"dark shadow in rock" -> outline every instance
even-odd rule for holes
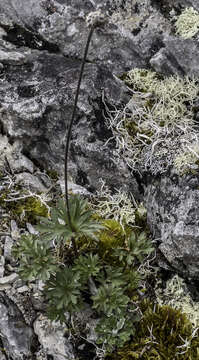
[[[44,50],[48,50],[48,52],[53,53],[58,53],[59,51],[59,47],[55,44],[50,43],[42,38],[40,35],[35,33],[32,28],[28,29],[27,26],[23,27],[17,24],[15,24],[11,29],[9,26],[3,25],[1,23],[1,27],[7,32],[7,35],[2,37],[4,40],[9,42],[13,44],[17,47],[20,47],[25,46],[32,49]]]

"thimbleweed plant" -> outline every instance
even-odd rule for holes
[[[77,239],[78,237],[85,236],[92,238],[97,239],[96,232],[103,228],[100,224],[93,220],[91,216],[92,212],[88,210],[87,201],[79,196],[75,195],[71,195],[69,199],[70,213],[70,220],[72,227],[69,223],[69,219],[67,209],[65,203],[63,199],[59,200],[57,206],[51,210],[51,215],[50,219],[42,218],[41,223],[35,227],[41,232],[44,241],[50,241],[52,240],[58,242],[58,243],[62,241],[69,242],[73,239]]]
[[[26,280],[30,280],[38,278],[44,281],[50,278],[51,273],[55,272],[57,268],[56,262],[51,250],[48,244],[41,241],[39,237],[31,234],[27,236],[22,234],[20,241],[18,245],[14,247],[13,251],[13,255],[20,260],[19,274],[22,278]]]
[[[132,231],[122,232],[123,247],[120,241],[113,243],[115,247],[112,252],[112,259],[109,264],[106,257],[101,254],[103,247],[99,245],[100,241],[100,233],[106,225],[102,226],[95,220],[86,200],[79,196],[73,195],[68,196],[68,157],[71,134],[83,71],[89,44],[94,28],[102,20],[98,19],[97,23],[93,23],[88,37],[75,99],[75,103],[71,121],[69,125],[66,147],[65,160],[65,184],[66,196],[65,201],[59,200],[56,206],[51,209],[50,218],[41,218],[40,223],[37,227],[38,235],[24,235],[14,249],[15,256],[19,259],[19,275],[26,280],[42,279],[44,283],[43,293],[47,301],[47,312],[50,319],[68,323],[71,315],[80,311],[90,304],[98,321],[95,329],[98,336],[97,343],[101,344],[110,352],[118,346],[122,346],[128,340],[134,332],[134,323],[139,320],[139,312],[136,305],[132,300],[130,294],[139,287],[140,278],[136,270],[143,257],[151,253],[153,249],[143,233],[139,236],[135,235]],[[86,243],[92,241],[94,245],[90,251],[85,248],[77,247],[82,241],[82,237]],[[56,248],[65,253],[65,257],[57,258]],[[118,222],[114,228],[118,232],[122,225]],[[71,258],[68,262],[63,260]]]
[[[134,334],[134,324],[140,319],[138,307],[132,300],[132,296],[140,286],[141,277],[138,273],[137,269],[145,255],[150,254],[153,250],[150,243],[143,234],[137,236],[132,233],[126,238],[124,248],[117,246],[113,249],[111,264],[107,264],[107,259],[105,260],[97,254],[98,244],[93,240],[95,244],[94,250],[89,253],[82,252],[77,248],[78,255],[71,258],[70,264],[57,261],[56,254],[52,240],[57,239],[59,248],[61,239],[66,241],[65,248],[66,252],[70,250],[70,242],[68,242],[72,235],[63,231],[64,227],[67,229],[68,223],[62,224],[63,228],[56,229],[56,225],[57,213],[61,214],[59,206],[56,209],[56,215],[54,210],[52,221],[48,218],[49,227],[46,233],[43,223],[41,226],[41,232],[38,236],[27,235],[22,237],[14,252],[20,263],[19,270],[20,276],[26,280],[42,279],[45,283],[43,293],[47,301],[47,314],[51,320],[57,320],[67,323],[68,319],[67,314],[71,315],[84,309],[89,302],[98,320],[95,330],[98,336],[97,343],[103,345],[107,351],[113,351],[116,347],[121,346]],[[93,233],[90,228],[86,237],[85,242],[89,235],[95,238],[96,234],[96,226]],[[91,218],[88,218],[88,223],[90,224]]]

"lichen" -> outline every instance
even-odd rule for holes
[[[199,29],[199,14],[193,7],[189,7],[184,10],[178,18],[175,24],[176,28],[176,34],[180,35],[182,38],[186,39],[191,38],[198,33]]]
[[[134,68],[125,75],[124,81],[132,89],[133,95],[130,101],[122,110],[108,111],[107,124],[112,131],[116,144],[116,156],[118,156],[118,162],[121,156],[132,170],[146,170],[155,175],[164,173],[173,165],[176,154],[179,155],[184,152],[184,146],[190,147],[193,143],[198,141],[198,134],[195,127],[194,112],[194,101],[197,97],[199,87],[196,79],[191,79],[187,77],[171,76],[167,78],[157,73],[150,70]]]
[[[133,203],[128,194],[121,190],[116,190],[113,195],[108,188],[102,180],[102,185],[100,189],[95,197],[95,203],[92,204],[92,208],[96,211],[101,218],[106,219],[111,219],[111,218],[115,220],[119,223],[124,231],[125,225],[133,225],[135,222],[135,207]]]
[[[120,0],[115,0],[114,2],[110,0],[109,12],[111,8],[113,9],[112,13],[109,19],[109,21],[116,25],[120,27],[121,31],[125,31],[125,30],[133,32],[140,28],[141,25],[145,18],[150,15],[150,11],[148,6],[148,2],[147,0],[143,0],[141,4],[136,0],[126,0],[125,2]],[[142,11],[139,10],[140,6],[142,9]]]
[[[187,318],[180,310],[176,310],[169,306],[162,306],[153,304],[148,301],[143,301],[140,307],[143,314],[143,319],[138,323],[135,335],[130,343],[126,344],[123,348],[118,350],[115,354],[111,354],[106,357],[106,360],[133,360],[137,359],[148,360],[197,360],[199,357],[199,340],[198,331],[193,329],[191,322]]]
[[[161,283],[156,285],[157,287],[155,291],[156,293],[157,300],[160,305],[167,305],[171,306],[176,309],[178,309],[185,313],[195,328],[199,327],[199,302],[193,300],[190,295],[186,285],[185,281],[177,275],[175,275],[170,279],[166,282],[166,287],[164,290]]]
[[[13,199],[12,201],[7,201],[12,199],[8,199],[10,192],[11,192],[9,188],[4,189],[0,196],[0,207],[6,212],[9,217],[9,218],[14,219],[22,226],[24,226],[26,222],[31,222],[29,223],[33,224],[37,223],[39,215],[40,216],[44,216],[45,218],[48,214],[48,210],[46,206],[40,201],[38,197],[30,196],[26,196],[26,195],[21,188],[17,187],[17,192],[21,191],[21,198],[18,200]]]
[[[188,173],[193,173],[193,174],[197,172],[199,168],[199,144],[197,143],[191,146],[185,151],[177,155],[175,159],[174,160],[174,165],[177,170],[180,176]]]

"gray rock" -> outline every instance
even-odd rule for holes
[[[26,285],[22,285],[24,286],[21,286],[17,288],[17,292],[21,294],[28,292],[30,290],[28,286]]]
[[[5,260],[4,256],[0,256],[0,278],[2,278],[3,277],[5,268],[4,269],[5,264]]]
[[[26,62],[26,56],[23,54],[19,52],[13,51],[9,51],[11,52],[4,51],[0,49],[0,62],[4,64],[14,64],[12,65],[19,64],[24,64],[22,63]]]
[[[199,215],[198,210],[199,192],[198,187],[199,185],[198,178],[191,175],[180,177],[175,174],[169,176],[163,176],[159,179],[154,179],[150,185],[148,185],[146,192],[146,202],[148,223],[154,235],[160,242],[159,248],[163,255],[164,255],[166,267],[167,267],[169,263],[171,269],[175,269],[180,275],[197,279],[199,278],[199,232],[198,228],[199,224]],[[161,258],[161,265],[165,264]]]
[[[7,276],[3,277],[0,278],[0,286],[4,285],[11,284],[19,277],[19,275],[15,273],[13,273]]]
[[[3,26],[9,26],[14,28],[15,23],[16,24],[21,26],[28,25],[28,28],[33,27],[34,29],[36,19],[39,18],[43,18],[41,17],[47,14],[47,13],[43,7],[41,6],[41,2],[35,1],[36,0],[31,0],[27,2],[23,0],[5,0],[4,2],[0,4],[0,24]],[[25,31],[29,32],[27,29]]]
[[[0,350],[0,360],[6,360],[6,357],[4,353]]]
[[[62,54],[70,58],[82,58],[86,41],[88,30],[85,20],[87,15],[91,12],[101,7],[108,21],[108,25],[101,28],[95,31],[94,40],[91,44],[88,58],[92,63],[106,64],[110,71],[119,72],[123,72],[135,66],[142,66],[146,65],[146,61],[140,55],[140,49],[134,40],[135,39],[131,31],[134,27],[132,28],[133,20],[126,24],[127,30],[121,23],[121,21],[117,22],[116,17],[112,18],[113,12],[117,13],[117,9],[111,11],[111,17],[109,13],[111,5],[109,1],[98,1],[97,4],[80,0],[77,5],[64,1],[60,6],[58,1],[51,1],[54,11],[51,10],[48,16],[44,18],[38,30],[40,35],[48,42],[57,44]],[[140,17],[144,17],[142,13]],[[142,3],[147,3],[146,0]]]
[[[2,101],[3,106],[1,110],[2,122],[5,129],[13,139],[20,139],[24,151],[30,154],[30,158],[46,168],[52,168],[63,174],[63,165],[66,127],[71,117],[76,82],[78,77],[79,61],[73,61],[65,59],[61,56],[46,53],[34,52],[34,58],[30,62],[34,67],[35,71],[27,72],[24,67],[13,69],[13,73],[9,75],[13,80],[13,84],[7,88],[7,93],[2,92],[3,96]],[[122,84],[120,80],[115,77],[105,68],[91,64],[87,64],[85,69],[85,73],[78,104],[77,118],[79,118],[78,123],[74,129],[70,155],[70,172],[74,182],[93,190],[99,187],[99,177],[103,178],[109,185],[114,183],[114,187],[121,187],[130,188],[133,181],[132,176],[124,162],[117,163],[114,152],[114,143],[109,142],[105,147],[106,141],[113,135],[107,127],[103,114],[104,108],[101,90],[103,88],[107,104],[117,105],[129,98],[127,90]],[[24,180],[35,187],[35,181],[30,174],[19,174],[16,180]],[[44,191],[38,183],[39,191]],[[15,84],[19,84],[17,90]],[[24,80],[20,80],[21,76]]]
[[[186,75],[198,77],[199,75],[199,51],[196,40],[190,39],[184,39],[177,37],[169,36],[165,36],[163,43],[164,43],[164,48],[160,49],[150,60],[151,66],[157,71],[167,75],[179,74],[181,76]]]
[[[47,190],[45,186],[43,184],[37,177],[32,174],[24,172],[23,173],[17,174],[16,177],[16,183],[20,183],[22,184],[29,189],[33,191],[40,192],[44,192]]]
[[[18,226],[15,220],[11,220],[11,225],[10,223],[11,229],[11,236],[13,240],[18,240],[20,236],[20,234]]]
[[[22,315],[15,304],[4,294],[1,291],[0,296],[0,316],[1,320],[0,325],[1,339],[3,346],[6,350],[6,357],[15,360],[21,360],[30,358],[31,354],[31,347],[35,338],[31,327],[27,326],[24,321]]]
[[[14,243],[12,238],[10,236],[6,236],[5,238],[4,247],[4,256],[5,260],[9,260],[8,261],[12,260],[12,251],[13,243]]]
[[[33,224],[27,223],[26,222],[27,231],[28,229],[29,233],[34,235],[38,235],[40,233],[31,225]]]
[[[68,184],[68,188],[70,193],[71,192],[75,194],[83,195],[88,196],[92,195],[89,191],[85,190],[87,189],[81,186],[76,184],[69,181]],[[60,186],[62,193],[63,194],[65,194],[65,184],[64,180],[59,180],[58,183]]]
[[[88,31],[85,20],[86,16],[95,10],[101,8],[106,14],[109,21],[104,27],[95,31],[89,50],[88,59],[81,88],[76,119],[79,119],[74,128],[70,157],[70,173],[72,181],[91,190],[99,189],[99,177],[103,179],[110,188],[124,186],[125,191],[133,191],[135,197],[139,197],[139,190],[136,182],[124,160],[119,161],[114,151],[114,141],[106,142],[113,135],[108,128],[104,117],[105,107],[103,100],[103,94],[108,107],[112,109],[116,106],[120,106],[128,101],[130,97],[128,90],[119,79],[113,76],[111,72],[121,74],[135,66],[147,66],[149,60],[154,53],[154,46],[157,51],[162,47],[161,40],[161,31],[165,28],[169,28],[168,21],[158,17],[157,10],[154,20],[150,20],[152,9],[147,0],[137,5],[138,10],[129,1],[123,12],[121,2],[117,6],[108,0],[86,2],[82,0],[77,3],[62,1],[43,1],[41,5],[35,0],[31,0],[31,6],[23,0],[18,1],[5,0],[5,4],[0,9],[0,13],[5,14],[0,20],[1,27],[8,33],[4,37],[12,46],[12,51],[20,51],[25,54],[27,62],[18,66],[10,65],[9,70],[4,70],[4,82],[0,93],[1,111],[1,121],[5,132],[7,132],[13,141],[20,140],[24,152],[30,155],[31,159],[46,168],[53,168],[63,174],[63,166],[65,139],[65,135],[69,120],[71,116],[80,63],[78,59],[82,58]],[[159,26],[162,20],[166,25]],[[10,29],[6,24],[11,21]],[[13,49],[16,43],[19,49]]]
[[[14,151],[9,155],[7,156],[7,160],[11,169],[14,173],[18,173],[26,171],[33,173],[34,169],[34,165],[30,159],[29,159],[20,152],[19,151],[15,152]]]
[[[72,345],[69,341],[65,336],[65,330],[64,326],[57,322],[52,322],[42,315],[40,315],[35,321],[33,325],[34,326],[34,330],[38,337],[38,339],[44,350],[46,354],[53,356],[53,360],[71,360],[76,358],[74,354]]]

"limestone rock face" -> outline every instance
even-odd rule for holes
[[[19,182],[23,181],[42,191],[43,180],[34,182],[34,169],[38,167],[46,169],[54,169],[63,175],[65,143],[68,125],[71,118],[81,62],[89,29],[86,24],[85,17],[93,11],[100,10],[105,14],[107,21],[102,27],[96,29],[92,37],[80,91],[70,150],[69,170],[72,183],[76,183],[82,192],[82,187],[86,188],[85,193],[99,190],[101,177],[109,189],[121,188],[132,193],[136,199],[144,198],[148,213],[148,223],[155,237],[159,242],[159,249],[165,258],[161,264],[189,278],[199,279],[199,214],[198,210],[199,186],[198,173],[180,176],[171,170],[166,173],[152,176],[144,165],[141,171],[133,175],[124,156],[118,159],[115,139],[106,118],[118,110],[123,109],[132,97],[132,90],[123,84],[121,77],[124,73],[133,68],[149,68],[165,75],[199,76],[199,59],[198,34],[190,39],[184,39],[176,35],[175,20],[185,7],[193,6],[199,12],[199,0],[114,0],[1,0],[0,6],[0,168],[3,162],[2,157],[6,158],[8,164],[18,176]],[[16,308],[1,290],[0,302],[2,343],[12,355],[12,359],[20,360],[21,352],[27,359],[36,357],[29,352],[34,337],[33,329],[22,322],[19,329],[16,325]],[[45,349],[45,356],[40,359],[47,359],[48,355],[60,360],[68,353],[73,358],[73,348],[64,338],[55,354],[50,348],[43,330],[40,322],[36,319],[35,330],[39,338],[41,353]],[[1,260],[0,275],[5,281],[4,266],[10,258],[9,241]],[[18,153],[9,149],[17,144]],[[20,295],[27,290],[22,283]],[[199,107],[196,103],[196,121]],[[38,302],[36,310],[43,308]],[[11,290],[11,284],[5,284]],[[39,351],[37,343],[35,353]],[[9,312],[14,314],[12,319]],[[0,358],[5,359],[1,353]],[[56,330],[51,333],[55,335]]]
[[[0,294],[0,308],[1,324],[0,322],[1,339],[3,346],[6,350],[6,355],[15,360],[20,360],[24,359],[24,355],[28,359],[31,355],[31,349],[33,346],[36,338],[31,327],[26,324],[22,319],[22,315],[15,304],[5,295]]]
[[[154,70],[162,73],[166,75],[175,74],[182,76],[186,75],[198,77],[199,75],[199,49],[197,44],[195,40],[191,39],[185,39],[187,40],[177,38],[172,36],[166,36],[163,40],[164,47],[163,47],[150,59],[150,63]]]
[[[65,335],[65,326],[57,322],[52,322],[44,316],[40,315],[40,317],[35,320],[34,325],[34,330],[37,335],[39,340],[48,356],[52,356],[54,360],[61,360],[68,359],[72,360],[76,358],[75,357],[71,343],[68,341]]]
[[[198,279],[199,275],[199,213],[198,209],[199,193],[199,181],[198,177],[191,175],[180,178],[175,174],[169,176],[162,176],[160,180],[153,180],[146,190],[146,204],[148,211],[148,222],[155,236],[160,242],[159,248],[166,260],[166,264],[170,264],[174,270],[189,278]]]

